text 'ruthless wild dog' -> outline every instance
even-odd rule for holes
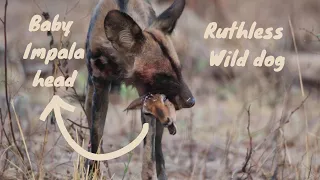
[[[231,27],[222,29],[223,28],[219,28],[216,22],[209,23],[205,31],[204,35],[204,39],[212,38],[213,39],[230,39],[234,38],[241,39],[241,38],[250,39],[255,38],[253,39],[271,40],[269,39],[280,40],[283,36],[283,28],[281,27],[275,29],[271,27],[265,29],[261,28],[256,28],[257,24],[256,22],[253,22],[249,30],[244,28],[246,22],[242,22],[238,25],[238,21],[234,21]],[[232,67],[237,66],[241,67],[245,66],[249,56],[250,52],[247,48],[241,57],[239,54],[239,50],[237,49],[234,51],[222,50],[218,53],[214,51],[211,51],[210,58],[210,66],[219,66],[223,64],[225,68],[229,66]],[[275,57],[271,55],[267,56],[267,52],[264,48],[261,52],[261,55],[253,59],[253,65],[256,67],[260,67],[264,66],[269,67],[274,67],[273,69],[276,73],[283,69],[285,62],[285,57],[281,56]]]

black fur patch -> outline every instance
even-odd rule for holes
[[[121,76],[121,73],[122,75],[120,65],[115,62],[115,57],[111,56],[110,53],[107,52],[102,50],[103,49],[98,49],[91,55],[91,59],[92,59],[96,60],[94,61],[95,65],[99,71],[107,73],[108,76],[108,80],[112,81],[113,80],[118,79],[116,80],[123,78],[119,76]],[[107,62],[102,62],[105,61]]]
[[[128,0],[118,0],[118,5],[120,9],[120,11],[125,12],[127,11]]]
[[[153,93],[157,93],[164,94],[168,97],[172,97],[177,95],[179,93],[180,87],[180,83],[171,75],[164,73],[158,73],[153,76],[153,84],[150,86],[152,87],[149,92]]]
[[[101,59],[96,59],[94,62],[95,66],[97,67],[99,71],[103,71],[105,68],[105,64],[102,63]]]

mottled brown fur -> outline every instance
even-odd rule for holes
[[[193,96],[181,75],[181,66],[176,52],[170,39],[170,36],[185,6],[185,0],[175,0],[171,7],[157,17],[156,16],[150,4],[145,0],[100,0],[92,15],[86,41],[86,50],[88,73],[88,77],[86,101],[86,113],[88,117],[88,123],[91,129],[90,135],[91,147],[91,152],[96,153],[103,133],[108,106],[109,91],[113,86],[115,82],[123,82],[134,85],[137,89],[140,96],[150,93],[156,93],[165,94],[177,110],[183,108],[191,108],[195,103]],[[161,142],[163,127],[157,127],[156,140]],[[162,155],[158,160],[164,163]]]

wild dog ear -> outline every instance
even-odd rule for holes
[[[140,97],[136,99],[130,103],[130,105],[123,111],[126,111],[138,109],[142,107],[144,102],[144,97]]]
[[[162,31],[163,33],[167,34],[171,34],[173,31],[175,27],[177,21],[181,15],[184,9],[185,5],[185,0],[175,0],[171,6],[167,9],[160,15],[158,16],[151,26]]]
[[[142,31],[138,24],[128,15],[125,13],[121,12],[117,10],[111,10],[106,16],[104,22],[105,33],[108,39],[116,50],[121,51],[131,52],[139,50],[139,48],[144,40],[145,39],[143,35]]]

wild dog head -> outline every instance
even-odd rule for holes
[[[125,66],[127,74],[124,76],[128,79],[136,86],[140,95],[143,95],[147,93],[160,94],[165,94],[168,99],[172,102],[177,110],[183,108],[190,108],[195,104],[195,100],[189,88],[185,82],[181,74],[181,65],[178,56],[170,38],[178,19],[182,13],[185,6],[185,0],[175,0],[173,4],[166,10],[164,12],[154,19],[150,26],[143,30],[130,16],[125,13],[115,10],[110,11],[105,18],[104,23],[105,33],[108,39],[111,43],[114,49],[123,56],[122,61],[129,59],[134,59],[133,63],[128,63],[132,65]],[[119,62],[123,64],[127,62]]]
[[[130,110],[142,108],[142,112],[146,115],[151,115],[161,122],[163,126],[168,128],[170,134],[174,135],[175,133],[176,135],[176,126],[173,124],[176,119],[175,109],[173,104],[168,100],[167,99],[165,95],[161,94],[149,94],[143,97],[140,97],[133,101],[126,109],[126,110]]]

